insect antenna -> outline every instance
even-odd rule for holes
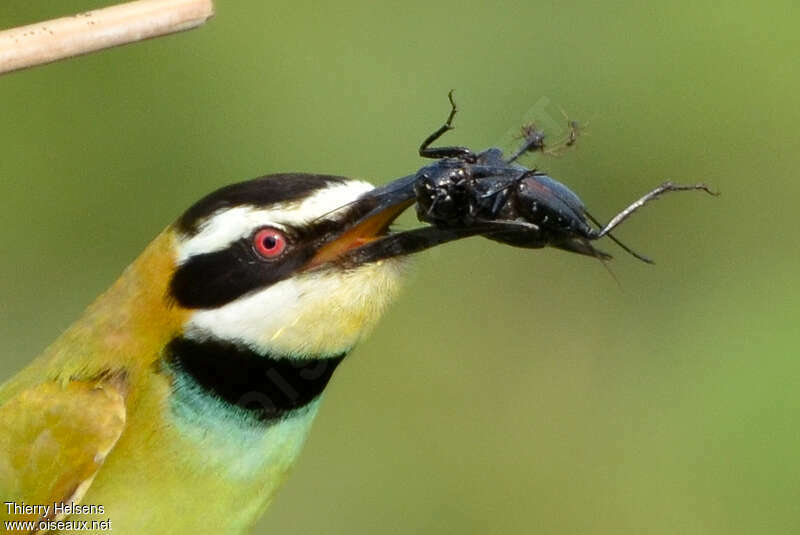
[[[579,238],[579,241],[591,251],[594,253],[591,256],[599,261],[607,272],[615,282],[619,289],[623,290],[622,284],[611,268],[609,261],[612,259],[612,256],[594,248],[588,239],[584,238]],[[591,216],[588,217],[593,220]]]
[[[607,272],[615,282],[621,292],[624,289],[620,281],[614,272],[609,264],[608,260],[601,257],[596,257],[603,266]]]
[[[625,251],[636,258],[646,263],[651,264],[656,263],[651,259],[638,253],[627,246],[609,232],[605,234],[615,243],[621,248]],[[593,216],[584,209],[584,214],[596,225],[601,228],[604,226]]]

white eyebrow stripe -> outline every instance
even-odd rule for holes
[[[301,201],[281,203],[265,208],[250,206],[238,206],[217,211],[202,222],[197,233],[178,245],[178,263],[182,264],[189,258],[196,255],[223,250],[239,239],[248,236],[258,227],[271,226],[282,229],[293,226],[302,226],[324,216],[334,220],[340,216],[335,210],[351,202],[364,193],[374,188],[372,184],[362,181],[352,180],[323,188]]]

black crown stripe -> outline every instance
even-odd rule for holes
[[[243,182],[227,185],[211,193],[194,204],[176,222],[177,229],[185,234],[191,235],[197,232],[200,223],[219,210],[239,206],[267,206],[278,203],[295,201],[308,196],[312,193],[332,185],[346,182],[348,179],[339,176],[298,173],[268,175]]]

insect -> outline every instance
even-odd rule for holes
[[[505,162],[512,163],[524,154],[530,152],[534,152],[538,151],[545,152],[545,133],[537,128],[535,123],[531,123],[524,125],[521,129],[521,137],[523,141],[520,146]],[[574,141],[568,145],[574,144]]]
[[[419,147],[419,155],[437,161],[420,169],[411,181],[417,204],[417,215],[420,220],[441,228],[470,229],[490,239],[518,247],[535,248],[550,246],[604,260],[612,256],[595,248],[591,242],[607,236],[625,251],[644,262],[653,263],[650,259],[632,250],[610,232],[647,203],[668,192],[698,190],[717,196],[706,184],[684,185],[666,182],[635,201],[603,225],[588,212],[582,200],[566,186],[544,173],[519,165],[516,161],[523,153],[543,147],[543,133],[531,126],[521,148],[505,159],[500,149],[493,147],[477,154],[467,147],[455,146],[432,147],[443,134],[452,129],[457,108],[451,91],[448,96],[452,107],[445,123],[425,139]],[[574,132],[568,140],[574,143]]]

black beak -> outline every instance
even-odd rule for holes
[[[347,232],[333,242],[347,241],[346,235],[354,232],[361,235],[361,243],[354,242],[350,236],[350,247],[339,251],[339,258],[346,264],[356,265],[414,253],[451,241],[483,233],[488,230],[479,226],[468,228],[442,228],[427,226],[403,232],[387,234],[389,225],[406,209],[416,203],[414,188],[417,175],[409,175],[374,189],[361,196],[354,204],[365,214]],[[375,232],[370,236],[365,236],[363,229]]]

